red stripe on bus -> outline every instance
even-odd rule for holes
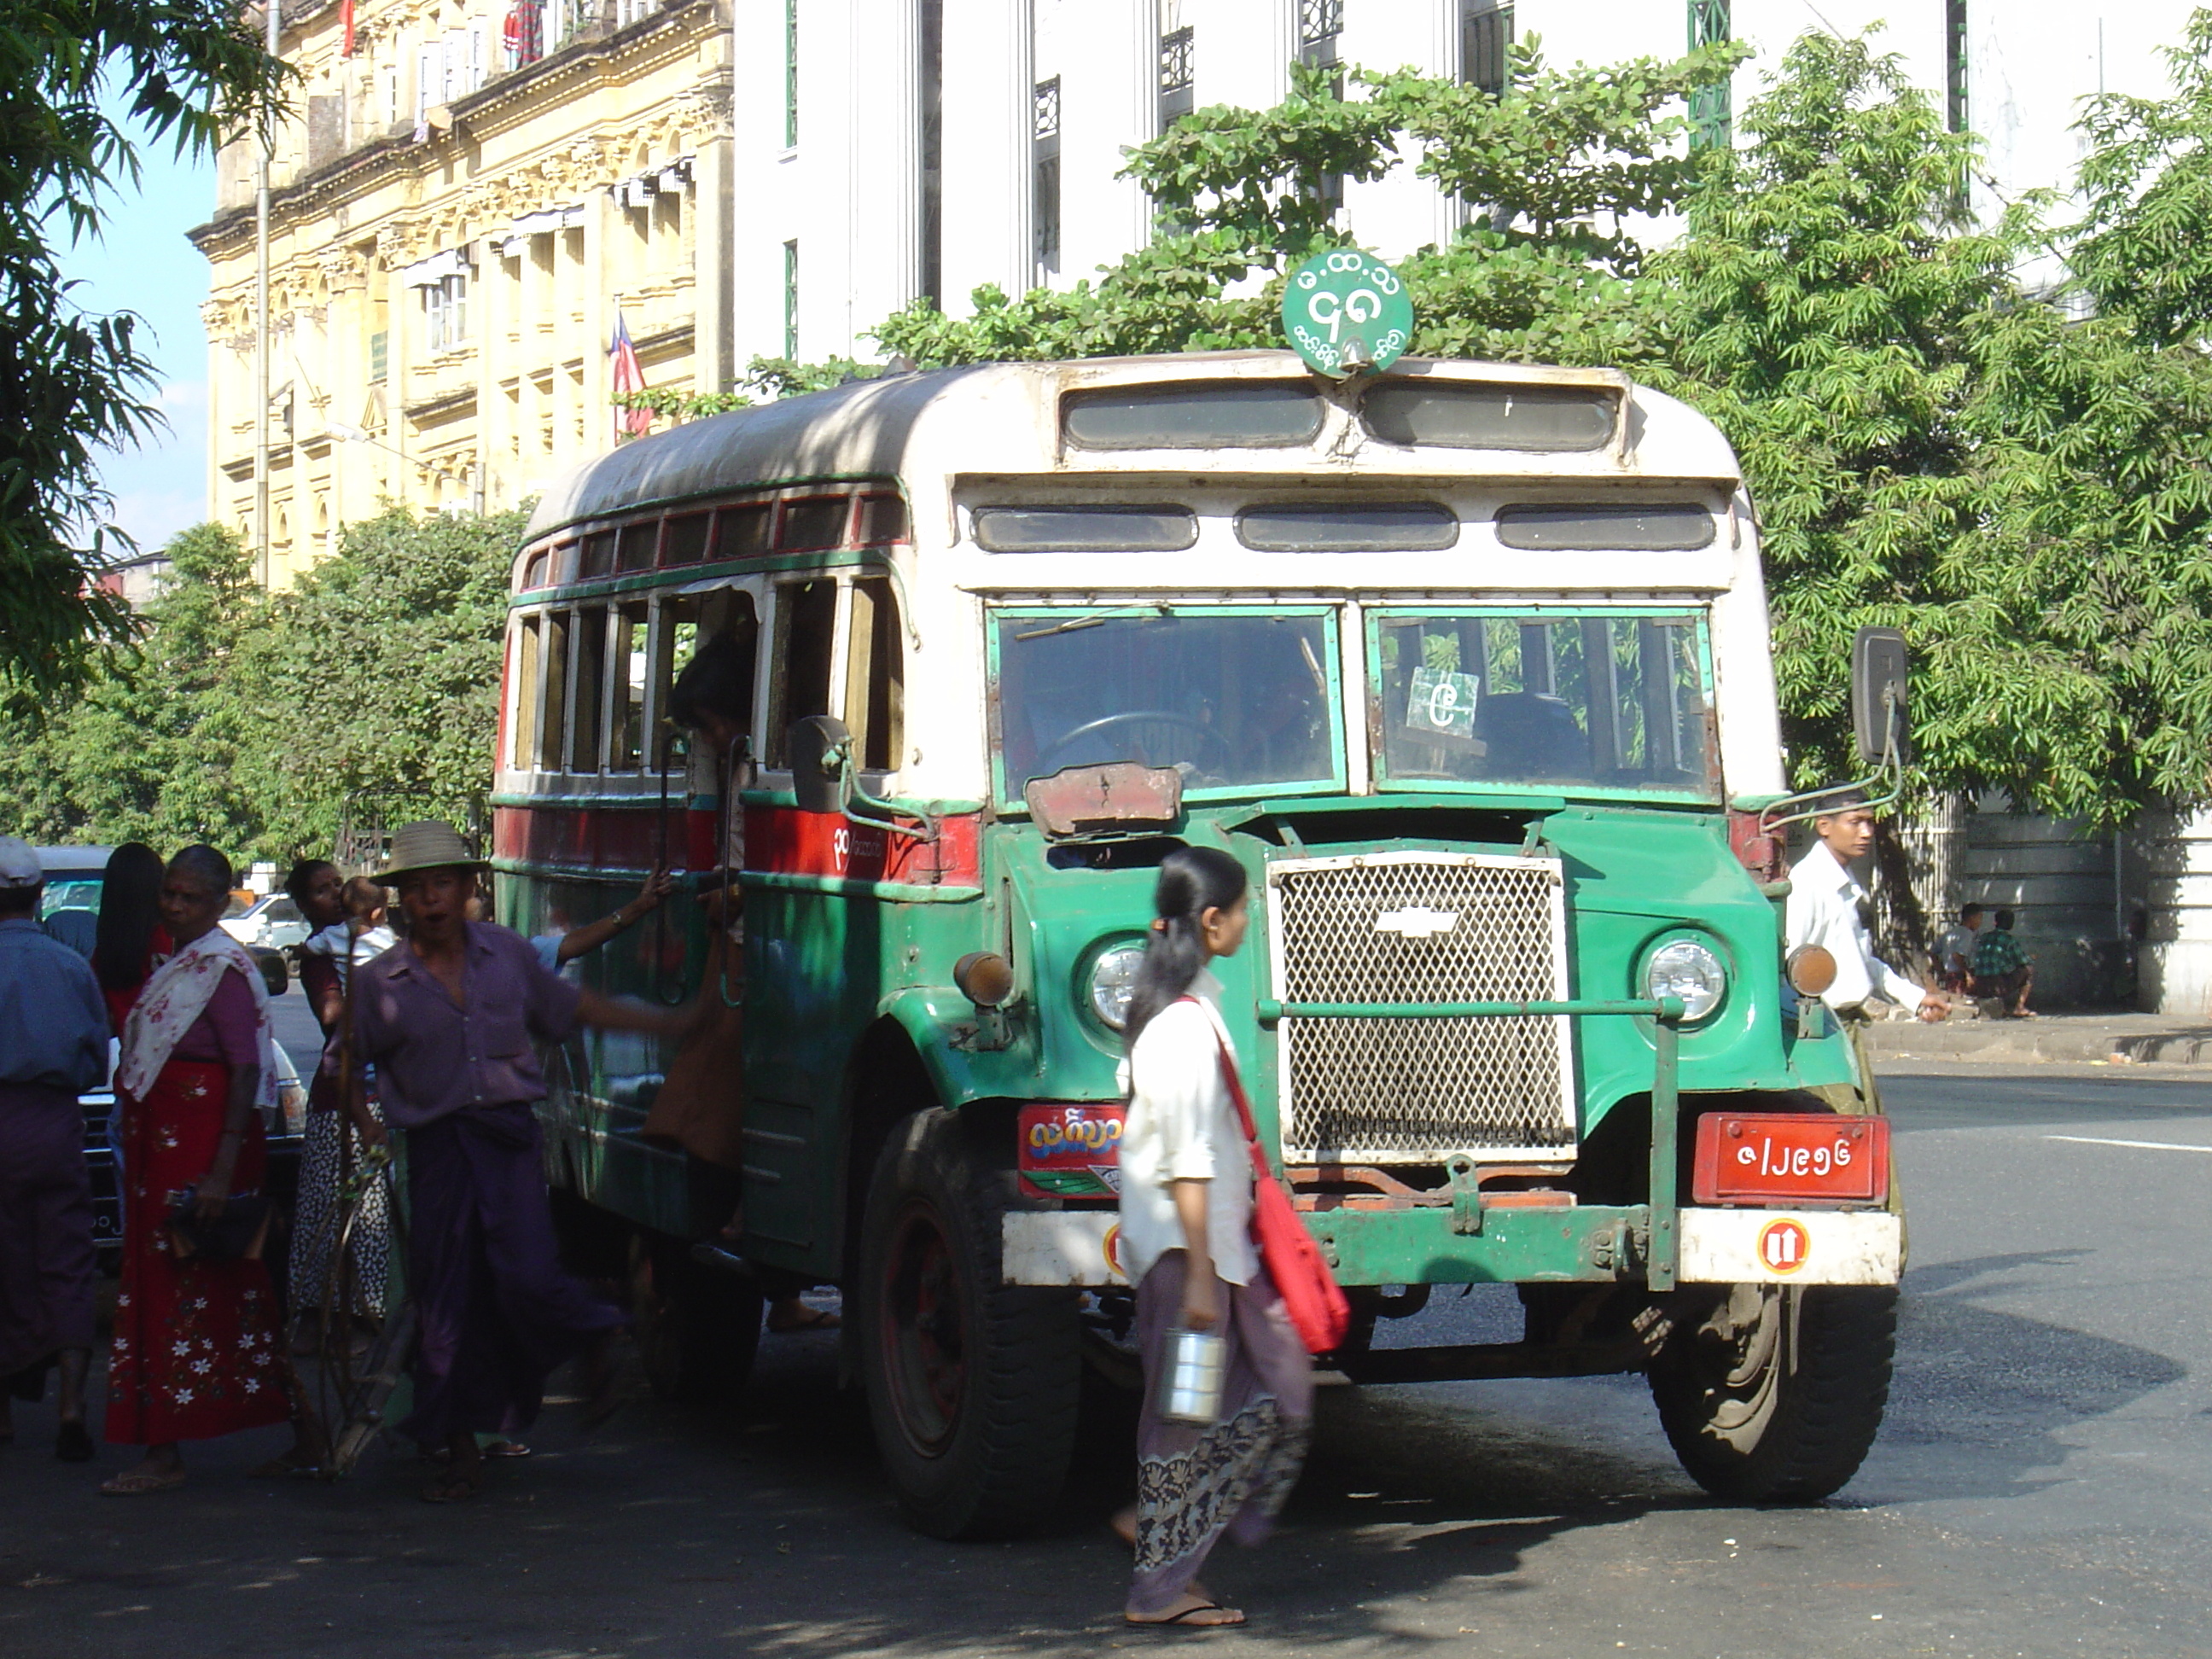
[[[745,808],[746,868],[754,871],[860,880],[963,885],[980,884],[980,814],[950,815],[940,820],[939,839],[934,845],[894,835],[879,826],[848,821],[842,814],[809,812],[782,805]],[[660,808],[657,801],[631,806],[497,808],[494,814],[494,853],[501,860],[577,869],[635,870],[649,867],[664,855]],[[667,858],[678,867],[698,872],[715,867],[718,813],[671,803],[665,844]]]

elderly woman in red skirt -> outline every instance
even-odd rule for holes
[[[234,881],[229,862],[212,848],[197,845],[177,854],[167,866],[158,902],[175,952],[147,983],[125,1024],[117,1077],[127,1186],[123,1267],[110,1364],[106,1440],[148,1448],[143,1461],[100,1486],[109,1495],[141,1495],[179,1486],[185,1477],[178,1443],[283,1422],[293,1414],[289,1373],[279,1341],[277,1305],[268,1271],[256,1248],[239,1255],[208,1249],[182,1253],[175,1218],[184,1210],[209,1223],[222,1216],[228,1199],[258,1194],[267,1157],[261,1108],[273,1103],[276,1073],[264,990],[250,955],[218,927]],[[280,1464],[309,1461],[299,1448]]]

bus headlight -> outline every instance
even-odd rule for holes
[[[1092,1010],[1101,1022],[1115,1031],[1122,1030],[1139,968],[1146,954],[1144,945],[1133,944],[1115,947],[1101,953],[1091,968],[1089,995]]]
[[[1664,944],[1652,954],[1645,967],[1644,993],[1652,999],[1677,998],[1684,1004],[1684,1023],[1696,1023],[1716,1009],[1726,989],[1726,972],[1721,959],[1712,949],[1696,939],[1678,938]]]

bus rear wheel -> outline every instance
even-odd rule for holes
[[[1077,1291],[1002,1285],[1000,1182],[954,1114],[936,1108],[909,1115],[893,1133],[874,1170],[863,1216],[856,1341],[874,1437],[905,1516],[921,1532],[947,1540],[996,1537],[1023,1532],[1044,1518],[1064,1485],[1075,1446],[1081,1390],[1083,1337]]]
[[[1814,1502],[1833,1494],[1850,1480],[1874,1443],[1884,1413],[1893,1360],[1898,1291],[1894,1286],[1783,1286],[1748,1284],[1729,1286],[1702,1322],[1679,1324],[1652,1363],[1649,1380],[1664,1429],[1685,1470],[1713,1496],[1734,1502]]]

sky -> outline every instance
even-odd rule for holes
[[[108,202],[105,238],[64,252],[65,275],[81,283],[70,295],[81,308],[97,313],[133,312],[144,319],[141,349],[157,367],[160,404],[169,424],[136,451],[109,453],[100,471],[115,499],[113,520],[147,551],[206,517],[207,349],[198,310],[208,292],[208,266],[184,234],[212,216],[215,199],[213,157],[176,158],[169,143],[138,143],[143,176],[137,188],[118,192]]]

